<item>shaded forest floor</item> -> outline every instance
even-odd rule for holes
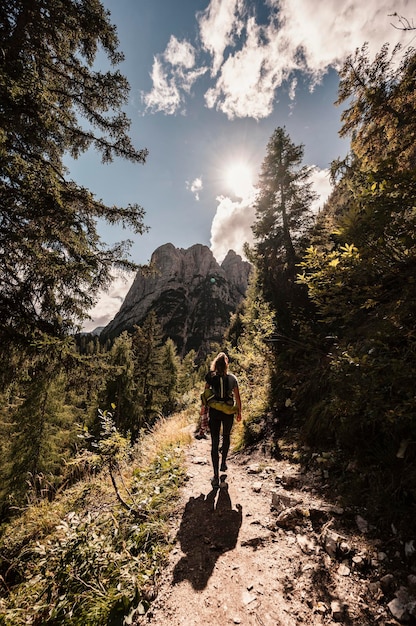
[[[391,626],[401,623],[413,624],[413,597],[416,585],[410,561],[405,558],[403,542],[393,537],[383,541],[365,519],[365,512],[343,509],[332,496],[319,469],[304,472],[298,464],[285,460],[279,461],[254,454],[230,454],[227,471],[218,490],[211,489],[210,439],[194,440],[187,451],[187,479],[176,514],[172,521],[172,537],[176,539],[169,563],[160,578],[157,596],[146,615],[136,619],[135,625],[186,626],[240,624],[246,626],[293,626],[301,624],[316,626],[336,623],[351,626]]]

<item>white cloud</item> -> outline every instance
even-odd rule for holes
[[[294,97],[294,71],[301,70],[310,77],[312,89],[330,67],[338,67],[346,56],[368,41],[370,54],[374,55],[387,40],[393,47],[397,42],[410,43],[414,35],[391,26],[398,21],[389,16],[393,10],[401,15],[412,17],[411,0],[395,0],[393,8],[390,0],[368,0],[364,3],[354,0],[330,0],[318,3],[313,0],[268,0],[269,22],[258,23],[255,9],[249,0],[211,0],[205,11],[196,14],[199,30],[200,50],[187,41],[180,42],[172,36],[164,53],[155,58],[152,72],[153,88],[150,93],[142,95],[148,111],[173,114],[182,110],[185,95],[199,78],[210,70],[211,84],[204,86],[206,107],[219,109],[230,118],[243,117],[264,118],[271,114],[279,87],[288,79],[291,99]],[[202,51],[210,57],[211,67],[197,65],[197,57]]]
[[[189,94],[195,81],[206,72],[208,68],[202,67],[194,69],[195,65],[195,49],[188,41],[181,42],[172,35],[164,52],[154,58],[151,76],[153,87],[149,93],[142,93],[142,100],[146,107],[146,111],[154,113],[161,112],[172,115],[184,109],[185,94]]]
[[[151,75],[153,84],[153,88],[151,92],[142,96],[147,110],[154,112],[162,111],[168,114],[173,114],[177,112],[181,103],[181,96],[178,88],[175,82],[174,78],[169,78],[168,74],[161,61],[155,57]]]
[[[224,59],[224,54],[227,46],[235,45],[235,41],[241,33],[244,23],[240,12],[244,7],[244,0],[211,0],[206,10],[199,14],[199,23],[200,35],[203,48],[212,55],[213,61],[211,71],[211,75],[215,76],[222,64]]]
[[[347,56],[368,41],[370,54],[374,55],[387,40],[393,45],[401,40],[409,40],[409,36],[391,26],[391,4],[386,0],[370,0],[364,4],[351,0],[340,4],[338,0],[328,0],[324,3],[317,3],[312,0],[270,0],[270,4],[276,11],[271,11],[269,24],[259,25],[250,17],[245,24],[245,39],[241,48],[232,50],[222,64],[217,81],[206,93],[206,104],[223,112],[231,119],[235,117],[252,117],[256,119],[268,117],[272,112],[277,90],[286,80],[290,80],[290,98],[294,98],[296,85],[293,81],[295,70],[301,70],[310,77],[312,89],[330,67],[338,67]],[[399,13],[410,14],[410,0],[398,0],[394,7]]]
[[[247,36],[245,45],[242,49],[229,56],[222,66],[220,74],[215,86],[207,91],[205,98],[208,108],[215,107],[223,112],[231,119],[235,117],[251,117],[258,119],[266,117],[272,113],[276,86],[282,82],[283,78],[282,70],[276,70],[276,65],[270,63],[265,50],[266,46],[262,42],[264,30],[256,24],[254,18],[250,18],[247,23]],[[278,48],[280,43],[275,41]]]
[[[368,41],[371,53],[376,53],[387,40],[394,44],[403,38],[403,33],[394,29],[391,24],[392,19],[388,17],[392,12],[392,4],[390,0],[368,0],[364,3],[356,0],[345,0],[341,3],[337,0],[328,0],[324,3],[318,3],[308,0],[274,0],[274,4],[280,6],[280,12],[283,23],[283,31],[292,48],[303,52],[307,69],[317,75],[326,71],[329,66],[336,66],[348,55]],[[409,14],[411,6],[409,0],[397,0],[394,4],[394,10]]]
[[[119,310],[136,274],[132,272],[128,273],[127,272],[116,277],[107,290],[101,291],[98,295],[98,300],[96,305],[89,313],[91,320],[86,321],[83,326],[83,332],[90,332],[98,327],[106,326],[115,316]]]
[[[197,201],[200,199],[199,192],[202,191],[203,187],[203,183],[201,178],[197,176],[192,182],[188,181],[186,181],[186,188],[191,191]]]
[[[185,41],[180,42],[172,34],[167,47],[163,56],[167,62],[174,66],[183,67],[187,69],[193,68],[195,64],[195,49],[189,42]]]
[[[251,228],[254,221],[255,213],[254,206],[254,195],[240,202],[236,202],[227,197],[221,196],[217,198],[218,204],[211,228],[211,249],[215,258],[220,264],[230,249],[244,257],[243,247],[245,242],[252,244],[254,240]]]
[[[311,207],[314,213],[318,212],[323,206],[330,194],[333,188],[329,178],[330,173],[328,169],[322,169],[316,168],[312,171],[311,178],[311,183],[312,181],[314,191],[317,193],[318,197]]]

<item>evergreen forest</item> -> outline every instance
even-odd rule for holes
[[[107,163],[117,156],[144,165],[148,150],[134,148],[129,137],[129,121],[123,112],[130,86],[117,68],[122,58],[115,29],[99,0],[44,3],[6,0],[1,3],[0,262],[0,624],[117,624],[135,606],[145,611],[150,602],[150,583],[161,569],[169,544],[165,529],[170,507],[184,479],[180,443],[187,443],[183,429],[169,427],[175,415],[188,425],[196,420],[204,377],[213,355],[224,348],[241,385],[245,418],[233,446],[245,451],[261,446],[278,458],[283,440],[299,443],[298,463],[307,464],[316,451],[327,453],[332,484],[348,502],[365,501],[370,517],[382,527],[409,528],[414,523],[416,496],[416,90],[416,51],[385,45],[371,61],[366,44],[349,56],[339,71],[338,104],[343,106],[341,135],[350,140],[348,157],[331,164],[333,192],[318,214],[312,212],[311,168],[303,163],[303,145],[295,145],[284,127],[277,127],[264,150],[255,203],[254,244],[244,250],[253,268],[246,299],[232,318],[223,343],[199,361],[193,352],[180,359],[173,341],[164,338],[156,316],[151,313],[143,324],[109,342],[78,334],[99,290],[108,286],[116,269],[138,269],[129,257],[129,242],[107,246],[97,234],[97,220],[121,224],[138,234],[146,231],[144,210],[139,205],[107,206],[68,177],[63,160],[65,153],[75,158],[93,146]],[[102,74],[93,68],[98,48],[106,54],[110,69]],[[86,503],[95,502],[97,515],[86,514]]]

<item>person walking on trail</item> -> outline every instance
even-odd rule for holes
[[[234,413],[225,412],[211,406],[209,408],[209,426],[211,434],[211,456],[214,475],[211,482],[214,488],[219,486],[219,471],[223,472],[227,470],[227,457],[230,445],[230,436],[234,420]],[[210,371],[206,377],[206,384],[205,388],[211,388],[222,401],[236,405],[236,417],[237,421],[241,421],[241,401],[237,378],[232,374],[228,372],[228,357],[224,352],[220,352],[212,362],[210,367]],[[219,461],[219,447],[221,427],[222,425],[222,434],[221,467]]]

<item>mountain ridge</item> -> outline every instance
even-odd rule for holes
[[[232,250],[228,252],[221,264],[217,262],[209,248],[202,244],[195,244],[188,249],[176,248],[172,243],[166,243],[155,250],[151,256],[150,268],[140,268],[117,314],[102,331],[101,336],[105,338],[113,338],[125,330],[131,331],[135,325],[140,325],[151,311],[155,311],[165,339],[169,337],[174,341],[181,356],[193,349],[199,354],[207,352],[211,344],[221,342],[225,331],[229,326],[231,314],[235,312],[246,293],[251,265]]]

